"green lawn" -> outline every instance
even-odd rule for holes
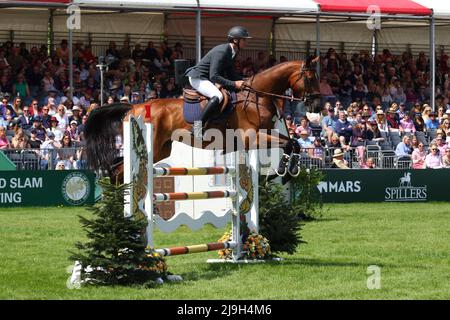
[[[0,299],[446,299],[450,298],[450,204],[439,203],[425,204],[356,204],[327,206],[327,211],[322,220],[306,223],[301,234],[308,244],[301,245],[295,255],[283,255],[284,261],[253,265],[207,265],[206,258],[216,258],[217,252],[212,252],[167,258],[170,272],[184,276],[184,282],[166,284],[154,289],[111,287],[67,289],[66,281],[69,276],[66,270],[71,264],[67,250],[73,249],[74,242],[84,237],[76,215],[87,214],[84,209],[62,208],[20,208],[0,210]],[[160,245],[196,244],[217,240],[224,231],[207,226],[195,233],[183,228],[172,234],[157,233],[156,242]],[[381,267],[381,290],[367,290],[367,268],[370,264]]]

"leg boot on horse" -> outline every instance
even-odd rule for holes
[[[203,137],[204,129],[207,122],[211,116],[217,113],[218,113],[219,109],[220,101],[218,97],[214,96],[209,100],[202,113],[201,120],[199,121],[194,122],[193,129],[192,128],[193,132],[195,138],[199,139]]]

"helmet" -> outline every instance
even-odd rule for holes
[[[228,32],[228,40],[230,43],[233,39],[252,38],[249,33],[244,27],[240,26],[233,26]]]

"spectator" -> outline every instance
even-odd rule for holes
[[[449,118],[444,118],[442,122],[442,125],[440,127],[447,136],[448,132],[450,132],[450,122]]]
[[[387,135],[389,133],[389,129],[385,115],[383,111],[381,110],[377,110],[376,115],[376,120],[378,128],[380,132],[383,137]]]
[[[15,97],[13,101],[13,105],[12,105],[15,115],[19,116],[23,114],[23,102],[22,98],[18,97]]]
[[[300,121],[300,125],[296,128],[296,134],[300,136],[300,134],[302,131],[306,131],[308,136],[310,136],[312,135],[312,131],[308,124],[309,122],[306,116],[303,116]]]
[[[435,169],[442,168],[442,160],[439,154],[439,149],[437,145],[433,143],[429,147],[430,153],[426,156],[425,160],[426,168],[430,168]]]
[[[424,169],[425,167],[425,161],[427,154],[425,150],[424,144],[421,142],[419,142],[418,147],[413,150],[412,157],[412,168],[415,169]]]
[[[42,126],[46,129],[50,128],[51,126],[51,118],[52,118],[49,114],[49,110],[50,110],[48,106],[44,106],[42,109],[42,116],[40,117],[41,119]]]
[[[398,143],[397,147],[396,148],[395,153],[398,158],[409,157],[410,157],[411,153],[412,153],[411,146],[411,139],[409,136],[405,135],[402,140],[402,142]]]
[[[346,160],[344,160],[344,152],[340,149],[335,149],[334,151],[332,165],[331,163],[331,168],[348,169],[349,169],[348,164]]]
[[[63,132],[65,131],[69,124],[69,122],[68,117],[66,113],[66,109],[64,105],[62,104],[60,104],[57,109],[57,114],[56,112],[55,117],[58,122],[57,126],[60,131]]]
[[[48,139],[41,144],[41,161],[40,165],[42,170],[49,169],[53,169],[53,167],[56,162],[56,149],[60,148],[60,146],[59,142],[55,141],[55,134],[51,131],[47,133]]]
[[[430,143],[435,143],[438,147],[439,148],[439,152],[441,155],[445,154],[445,152],[448,147],[447,142],[446,144],[446,139],[442,133],[440,133],[436,135],[436,138]]]
[[[26,98],[30,96],[30,91],[27,83],[23,74],[24,73],[19,73],[16,78],[16,82],[13,85],[12,91],[14,96],[20,97],[22,98]]]
[[[80,140],[78,129],[78,125],[77,121],[73,120],[72,120],[68,129],[66,132],[69,133],[71,140],[71,141],[75,141],[79,142]]]
[[[36,132],[36,136],[39,140],[44,141],[46,137],[46,130],[42,125],[41,118],[38,116],[34,117],[33,118],[33,124],[30,130],[35,130]]]
[[[421,113],[415,113],[415,115],[414,120],[413,120],[416,131],[421,132],[425,132],[426,130],[424,121],[422,117]]]
[[[6,135],[6,128],[2,126],[0,126],[0,150],[3,149],[9,149],[10,147],[9,141]]]
[[[69,123],[72,123],[74,120],[79,126],[82,122],[81,111],[81,108],[78,106],[74,106],[72,109],[72,114],[68,119]]]
[[[40,149],[42,142],[41,140],[37,138],[37,130],[33,129],[31,131],[31,136],[29,141],[30,147],[30,148],[35,149]]]
[[[322,145],[320,137],[316,137],[314,140],[312,152],[310,155],[311,158],[314,159],[320,160],[321,162],[323,161],[325,157],[325,153],[324,148]]]
[[[450,150],[448,147],[445,151],[445,153],[442,157],[442,167],[445,168],[450,168]]]
[[[439,127],[439,122],[436,118],[436,113],[434,112],[430,112],[427,120],[425,120],[425,124],[427,131],[432,130],[437,130]]]
[[[25,130],[29,130],[31,128],[32,124],[33,118],[30,114],[29,109],[29,107],[24,107],[23,110],[23,114],[18,117],[17,123],[19,126],[20,127]]]
[[[63,136],[63,133],[65,130],[65,127],[63,132],[59,129],[58,124],[58,119],[57,121],[56,117],[51,117],[51,122],[50,120],[51,126],[51,127],[46,130],[47,132],[47,137],[51,131],[52,134],[53,132],[53,136],[57,142],[61,140]]]
[[[41,111],[39,109],[38,105],[38,101],[37,99],[33,99],[30,104],[29,109],[30,115],[34,117],[37,116],[41,115]]]
[[[58,161],[56,165],[55,170],[66,170],[65,163],[66,162],[61,160],[59,161]]]
[[[365,163],[361,165],[361,169],[375,169],[376,167],[374,159],[375,158],[369,157]]]
[[[323,130],[324,135],[327,137],[328,141],[331,141],[331,136],[335,133],[334,130],[334,123],[337,121],[337,117],[335,115],[334,109],[330,107],[331,108],[323,109],[326,113],[321,122],[321,123]]]
[[[402,131],[403,132],[407,134],[415,134],[416,130],[413,120],[411,118],[409,113],[405,113],[403,119],[400,120],[400,127]]]
[[[403,128],[400,126],[400,122],[398,114],[396,112],[395,107],[391,107],[388,111],[387,115],[386,116],[386,120],[389,130],[389,132],[397,132],[401,134],[403,132]]]
[[[427,104],[424,104],[423,107],[422,117],[425,123],[429,118],[429,114],[432,112],[432,108]]]
[[[22,128],[18,128],[15,135],[12,139],[11,143],[11,147],[15,149],[26,149],[30,147],[28,140],[28,138],[25,134]]]
[[[353,132],[352,124],[348,121],[344,111],[339,111],[339,116],[338,120],[334,123],[334,132],[339,136],[340,140],[343,145],[348,145]]]
[[[76,155],[76,150],[73,145],[72,140],[69,133],[65,133],[63,136],[62,140],[60,142],[61,147],[58,149],[57,154],[57,159],[64,161],[65,168],[69,170],[72,169],[76,169],[75,163]]]
[[[313,143],[310,138],[308,133],[306,130],[302,130],[300,133],[300,137],[298,140],[299,143],[301,147],[305,149],[313,147]]]

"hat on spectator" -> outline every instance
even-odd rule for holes
[[[286,115],[285,118],[287,120],[292,120],[292,116],[290,115]]]
[[[337,157],[345,155],[344,154],[344,152],[340,149],[339,148],[334,150],[333,158]]]
[[[52,116],[54,117],[51,117],[50,122],[55,122],[59,123],[59,122],[56,117]]]
[[[402,101],[399,105],[399,106],[403,106],[403,108],[406,104],[403,102]]]
[[[78,125],[78,122],[76,120],[72,120],[70,123],[71,125],[74,124]]]
[[[376,114],[379,115],[384,115],[384,114],[383,110],[377,110]]]
[[[51,86],[47,92],[50,93],[57,93],[58,92],[54,86]]]
[[[395,108],[391,108],[393,107],[389,108],[388,113],[396,113],[396,112]]]
[[[300,135],[308,135],[308,132],[305,130],[301,130]]]
[[[120,100],[122,102],[129,102],[129,98],[127,96],[123,96]]]
[[[35,134],[36,135],[37,134],[37,130],[36,129],[32,129],[30,132],[31,134]]]
[[[50,98],[52,97],[48,98],[48,104],[51,105],[56,105],[56,101],[55,98]]]
[[[33,122],[41,122],[42,120],[40,116],[34,116],[33,118]]]
[[[371,116],[370,113],[366,112],[363,112],[362,115],[363,119],[365,117],[370,117]]]
[[[55,138],[55,134],[54,133],[50,131],[51,132],[47,132],[48,139],[49,138],[52,139],[50,138]]]
[[[132,95],[135,96],[139,96],[139,92],[132,92]]]
[[[436,113],[433,111],[429,113],[429,116],[436,116]]]
[[[81,108],[77,105],[75,105],[72,109],[72,111],[81,111]]]
[[[446,112],[446,114],[450,114],[450,109],[447,109]]]

